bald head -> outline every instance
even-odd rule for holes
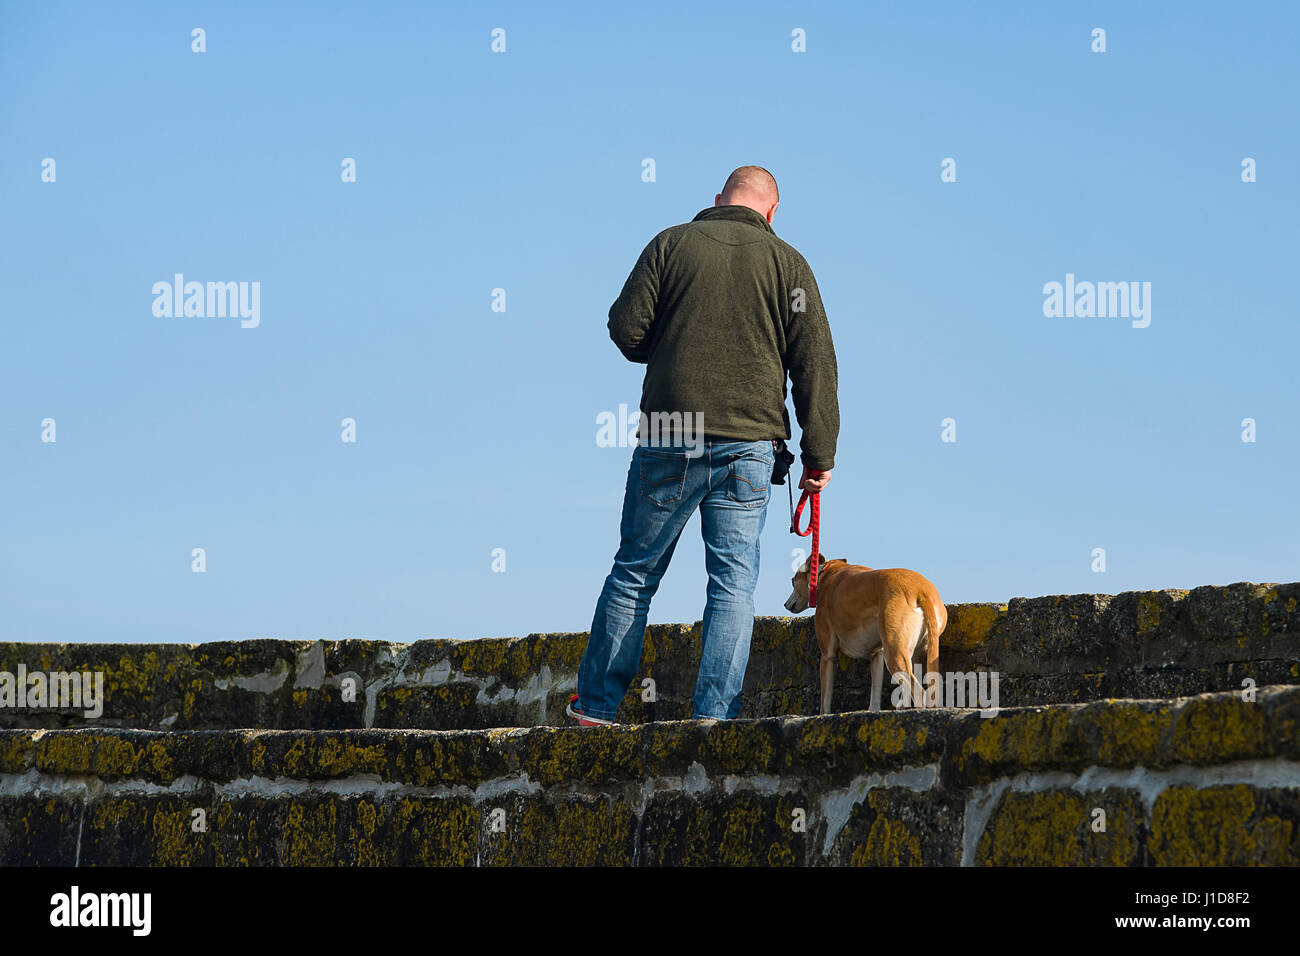
[[[755,210],[771,222],[779,201],[778,188],[773,175],[761,166],[747,165],[738,168],[729,175],[721,192],[715,198],[715,206],[730,205],[741,205]]]

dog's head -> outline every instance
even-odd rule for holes
[[[809,565],[811,558],[801,565],[792,578],[792,593],[785,603],[786,609],[796,614],[809,608],[809,586],[810,574]],[[830,566],[836,566],[847,565],[847,559],[843,558],[830,561],[823,555],[818,554],[818,563],[819,586]]]
[[[809,607],[809,598],[810,558],[804,561],[792,578],[792,593],[785,603],[785,608],[795,614],[801,613]],[[824,555],[817,555],[819,572],[826,562]]]

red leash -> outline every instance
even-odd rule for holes
[[[812,555],[809,560],[809,607],[816,608],[819,555],[819,530],[820,522],[819,493],[810,493],[804,490],[792,517],[791,531],[802,538],[811,535]],[[811,499],[810,516],[807,530],[799,531],[799,519],[805,503]],[[810,477],[819,477],[820,473],[810,473]]]
[[[784,440],[777,439],[772,442],[776,459],[772,480],[773,484],[786,484],[790,498],[791,510],[791,532],[801,537],[812,536],[812,555],[809,561],[809,607],[817,607],[817,587],[820,553],[820,492],[802,491],[798,507],[793,506],[793,478],[789,473],[789,469],[796,459],[786,446]],[[809,524],[806,530],[800,531],[798,527],[801,513],[805,504],[810,498],[811,502]],[[813,480],[820,479],[825,472],[808,470],[808,477]]]

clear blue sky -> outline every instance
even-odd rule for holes
[[[838,348],[842,425],[835,477],[823,500],[824,552],[876,567],[909,566],[929,576],[947,602],[1300,578],[1296,289],[1300,85],[1294,4],[649,4],[28,4],[0,6],[0,494],[0,640],[200,641],[264,637],[410,640],[586,629],[613,555],[629,449],[596,446],[596,415],[638,402],[641,374],[607,339],[606,314],[641,248],[655,233],[708,207],[732,167],[755,162],[773,170],[783,194],[773,227],[811,262]],[[260,281],[260,327],[244,330],[235,319],[154,317],[152,286],[179,271],[192,281]],[[1043,316],[1043,284],[1081,280],[1151,282],[1151,323]],[[689,525],[650,616],[653,622],[699,620],[705,584],[698,520]],[[783,491],[769,509],[757,612],[784,614],[793,546]],[[1090,52],[1092,28],[1106,29],[1107,53]],[[957,183],[939,181],[944,157],[957,160]],[[340,182],[343,158],[356,158],[357,183]],[[191,53],[192,28],[206,29],[207,53]],[[1242,158],[1256,159],[1258,182],[1241,182]],[[940,442],[941,420],[956,419],[957,442]],[[340,441],[342,419],[356,419],[357,443]],[[190,571],[194,547],[206,549],[207,573]],[[506,53],[489,50],[494,27],[506,29]],[[792,29],[806,30],[807,53],[791,52]],[[506,573],[492,572],[492,548],[506,549]],[[1245,417],[1257,420],[1257,442],[1240,440]],[[490,310],[496,287],[507,289],[507,312]],[[41,442],[43,419],[56,420],[56,443]],[[1107,572],[1091,571],[1096,547],[1106,548]],[[641,181],[645,157],[656,160],[657,182]],[[44,158],[56,160],[56,182],[41,182]]]

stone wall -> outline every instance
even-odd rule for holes
[[[559,727],[586,640],[582,633],[399,645],[359,640],[300,642],[267,640],[201,645],[0,644],[0,672],[99,671],[105,683],[103,716],[91,720],[78,711],[6,707],[0,685],[0,865],[738,864],[775,865],[1056,865],[1300,864],[1300,585],[1235,585],[1191,590],[1015,599],[1007,605],[953,605],[939,656],[942,671],[999,671],[1001,709],[994,717],[952,707],[866,714],[867,662],[838,661],[836,715],[808,716],[817,710],[817,654],[810,617],[757,620],[741,721],[687,721],[699,653],[699,625],[650,627],[641,677],[654,680],[655,701],[644,700],[637,681],[614,728]]]
[[[264,640],[196,645],[64,644],[0,643],[0,670],[99,671],[105,675],[107,701],[102,718],[87,722],[77,711],[0,709],[0,727],[67,727],[87,725],[155,729],[348,729],[371,728],[462,729],[563,725],[563,708],[574,688],[585,632],[460,641],[432,640],[406,645],[357,640],[305,642]],[[941,643],[940,668],[944,671],[994,670],[1000,674],[1000,704],[1005,707],[1122,698],[1157,698],[1240,688],[1247,677],[1259,684],[1300,683],[1300,584],[1262,585],[1242,583],[1225,587],[1015,599],[1008,604],[954,604]],[[818,713],[818,654],[811,617],[757,618],[741,716],[753,718]],[[650,626],[640,673],[619,715],[627,721],[687,719],[700,655],[699,624]],[[870,666],[840,657],[836,679],[835,710],[866,709]],[[642,701],[642,679],[655,680],[655,702]],[[356,697],[346,701],[342,684],[351,679]]]

